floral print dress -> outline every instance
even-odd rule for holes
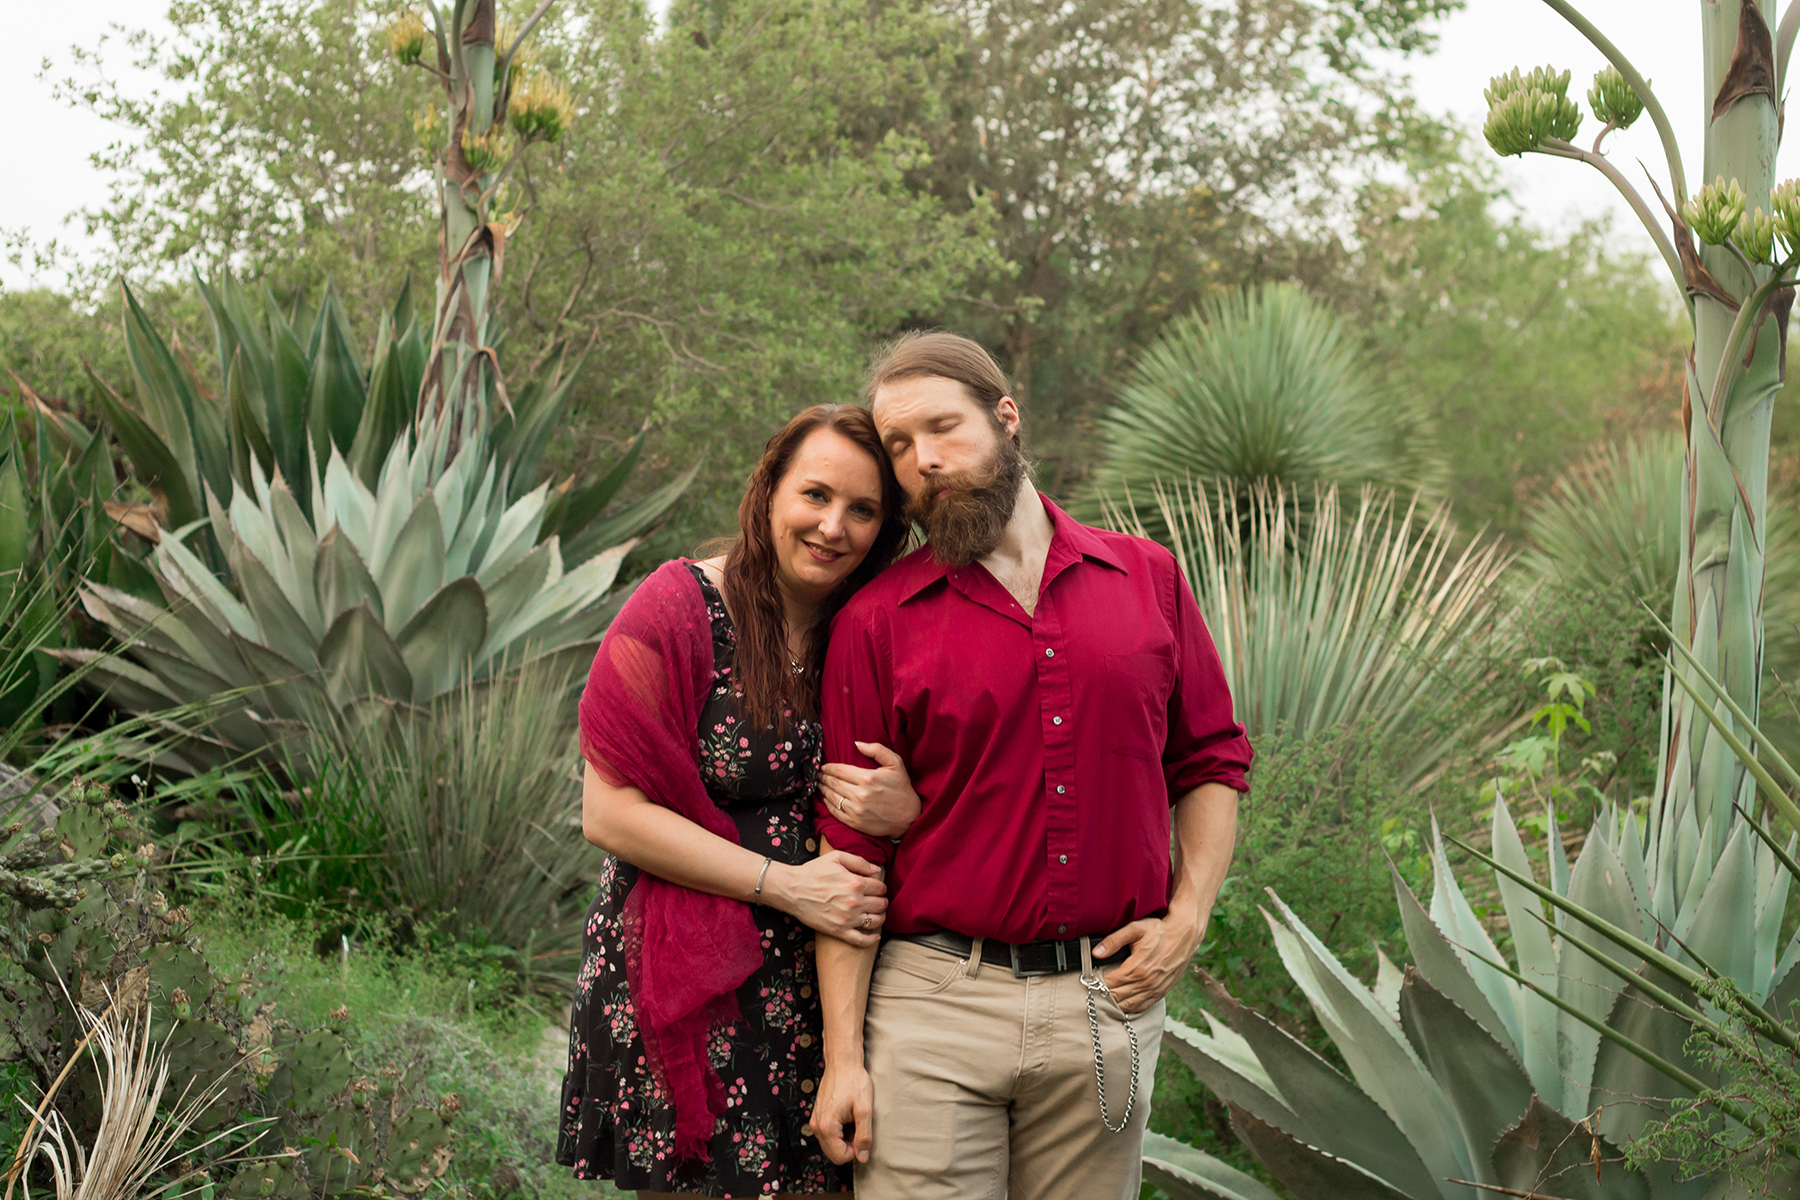
[[[584,948],[572,1013],[569,1068],[564,1080],[557,1160],[583,1179],[611,1179],[620,1189],[692,1193],[720,1197],[849,1191],[852,1173],[828,1162],[807,1130],[814,1093],[824,1069],[812,930],[775,908],[750,906],[762,939],[764,963],[737,991],[739,1019],[713,1037],[710,1058],[726,1088],[727,1112],[715,1121],[710,1163],[673,1156],[674,1115],[646,1063],[626,977],[621,916],[638,870],[608,854],[602,868],[599,893],[586,917]],[[714,677],[698,729],[699,766],[710,796],[735,821],[741,845],[794,865],[815,857],[818,846],[812,816],[813,787],[823,755],[819,725],[795,718],[784,735],[748,726],[731,680],[736,636],[719,591],[697,564],[690,564],[704,595],[713,635]]]

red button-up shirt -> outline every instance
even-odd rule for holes
[[[1202,783],[1220,782],[1242,792],[1253,751],[1236,720],[1219,658],[1173,555],[1153,542],[1083,526],[1045,500],[1055,526],[1034,614],[1027,614],[984,566],[944,567],[922,549],[885,572],[855,596],[834,624],[823,680],[822,712],[827,760],[873,766],[852,743],[883,742],[903,758],[924,808],[900,844],[859,834],[818,806],[818,828],[833,846],[889,866],[888,932],[911,933],[945,930],[1011,942],[1105,934],[1132,920],[1165,912],[1170,892],[1170,804]]]

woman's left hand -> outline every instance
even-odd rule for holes
[[[910,827],[921,811],[921,801],[911,784],[905,765],[897,754],[881,744],[856,742],[857,750],[880,765],[872,769],[836,763],[827,764],[820,770],[819,785],[830,811],[851,828],[872,837],[898,838]]]

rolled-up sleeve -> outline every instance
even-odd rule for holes
[[[869,768],[879,765],[859,752],[855,742],[879,743],[906,754],[891,725],[889,665],[865,613],[848,609],[834,623],[821,685],[821,713],[826,761]],[[815,793],[816,826],[820,834],[835,849],[852,852],[878,865],[886,865],[893,854],[893,843],[885,838],[870,837],[844,824],[829,811],[821,793]]]
[[[1178,568],[1173,563],[1173,606],[1177,656],[1177,679],[1169,704],[1168,738],[1163,759],[1171,803],[1204,783],[1223,783],[1241,793],[1248,791],[1247,774],[1254,755],[1244,726],[1234,718],[1233,701],[1220,658],[1190,588]]]

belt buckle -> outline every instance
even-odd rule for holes
[[[1058,941],[1047,943],[1055,949],[1055,965],[1035,968],[1020,965],[1020,944],[1008,944],[1011,961],[1012,972],[1015,978],[1026,978],[1063,973],[1069,969],[1067,960],[1066,947],[1063,942]],[[1026,943],[1029,945],[1045,943]]]

